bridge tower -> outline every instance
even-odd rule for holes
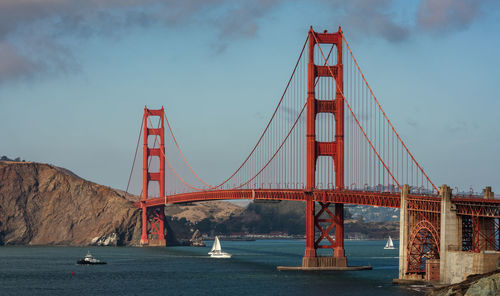
[[[142,234],[140,244],[151,246],[166,246],[164,220],[164,206],[150,207],[146,207],[145,203],[148,198],[149,185],[151,181],[158,183],[160,197],[165,197],[165,151],[164,128],[164,109],[154,110],[145,108],[144,111],[143,133],[144,137],[143,148],[143,187],[141,199],[142,219]],[[150,168],[150,157],[159,157],[159,171],[152,172]],[[160,148],[149,147],[148,136],[155,136],[155,143],[157,138],[160,138]],[[160,124],[158,128],[148,127],[148,121],[150,124],[153,116],[159,117]]]
[[[314,32],[311,26],[308,39],[309,45],[307,96],[307,171],[306,190],[312,193],[316,186],[316,174],[317,160],[319,156],[333,157],[335,176],[335,190],[344,190],[344,103],[342,95],[343,91],[342,37],[341,28],[335,33],[330,33],[326,31],[322,33]],[[319,202],[319,211],[316,212],[313,195],[309,194],[306,204],[306,248],[302,263],[302,267],[324,267],[331,266],[346,267],[347,263],[344,251],[344,227],[343,204],[331,204],[327,202]],[[320,113],[329,113],[334,115],[335,123],[335,139],[331,142],[321,142],[316,140],[316,116]],[[336,46],[336,65],[316,65],[314,59],[314,49],[316,44],[331,44]],[[336,91],[335,98],[316,98],[315,86],[317,77],[332,78],[334,76]],[[318,256],[317,249],[332,249],[332,256]],[[330,232],[334,232],[334,240],[332,240]],[[320,235],[316,239],[316,229]],[[331,206],[335,207],[333,213],[330,209]],[[328,218],[324,218],[326,212]],[[324,223],[328,224],[325,228]]]

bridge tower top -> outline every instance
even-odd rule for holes
[[[148,109],[145,105],[144,114],[143,132],[144,136],[143,149],[143,183],[142,200],[146,200],[148,197],[149,181],[158,182],[159,192],[160,197],[165,197],[165,150],[164,127],[164,108],[155,110],[153,109]],[[159,172],[150,172],[150,160],[149,158],[154,156],[159,158]],[[159,147],[150,147],[148,142],[149,136],[155,136],[155,145],[158,138],[159,138]],[[159,126],[156,128],[152,126],[152,121],[150,117],[154,117],[152,116],[159,117]]]
[[[327,156],[332,157],[334,162],[335,182],[335,189],[344,189],[344,112],[343,89],[342,38],[340,26],[338,32],[329,34],[326,30],[322,33],[315,32],[311,26],[309,33],[309,39],[307,97],[307,173],[306,188],[311,191],[316,188],[316,172],[317,160],[319,156]],[[329,113],[334,115],[335,123],[335,140],[331,142],[321,142],[316,140],[316,118],[319,113]],[[336,65],[330,65],[323,63],[320,65],[315,64],[314,55],[314,50],[316,44],[330,44],[335,45],[337,53],[336,61]],[[327,78],[334,78],[335,92],[335,98],[316,98],[316,90],[317,79],[322,77]]]

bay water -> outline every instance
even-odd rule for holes
[[[207,256],[213,241],[206,241],[207,247],[202,248],[190,247],[147,248],[131,247],[53,247],[31,246],[8,246],[0,247],[0,295],[274,295],[423,295],[422,290],[417,287],[412,288],[396,286],[390,282],[398,275],[398,249],[390,250],[384,250],[385,241],[345,241],[345,247],[349,265],[371,265],[374,270],[356,271],[316,272],[278,271],[275,266],[300,266],[305,244],[305,240],[258,240],[256,241],[221,241],[223,250],[234,255],[231,259],[215,259]],[[77,260],[84,257],[88,250],[97,258],[109,263],[105,265],[89,266],[76,265]]]

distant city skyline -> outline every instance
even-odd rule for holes
[[[500,96],[496,88],[500,81],[500,4],[494,1],[441,1],[433,0],[411,1],[281,1],[277,0],[259,1],[112,1],[24,1],[7,0],[0,2],[0,155],[62,166],[91,181],[125,190],[135,148],[144,106],[156,108],[164,107],[185,155],[202,177],[215,184],[224,180],[240,163],[257,140],[279,99],[311,25],[317,31],[336,31],[340,25],[366,77],[385,111],[415,156],[434,182],[477,192],[490,185],[500,195],[500,115]],[[235,149],[224,149],[229,141]]]

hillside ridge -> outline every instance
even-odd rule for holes
[[[86,180],[69,170],[55,165],[32,162],[0,161],[0,245],[65,245],[74,246],[95,244],[100,245],[138,245],[141,234],[141,212],[132,204],[140,197]],[[228,202],[219,201],[215,203],[185,206],[167,206],[167,216],[169,210],[182,209],[171,215],[177,220],[184,218],[195,222],[208,216],[215,217],[221,221],[243,209]],[[185,239],[183,233],[191,229],[184,230],[182,224],[173,229],[167,225],[167,245],[175,245],[179,243],[175,235],[178,230],[181,239]],[[167,222],[173,220],[167,217]]]

